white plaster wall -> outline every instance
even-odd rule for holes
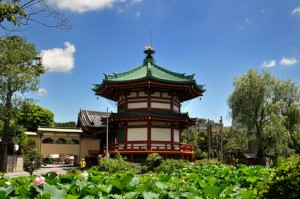
[[[149,95],[145,94],[145,92],[141,91],[143,92],[139,92],[139,97],[144,97]]]
[[[169,94],[167,92],[163,92],[162,95],[162,97],[166,97],[170,98]]]
[[[134,103],[128,103],[128,109],[139,108],[147,108],[147,102],[138,102]]]
[[[150,96],[159,97],[160,97],[160,92],[155,92]]]
[[[151,108],[159,108],[166,109],[170,109],[170,104],[162,103],[155,102],[151,102]]]
[[[179,107],[175,105],[173,106],[174,110],[179,112]]]
[[[146,141],[147,139],[147,128],[128,128],[127,133],[127,140],[130,141]]]
[[[175,129],[174,130],[174,142],[179,142],[180,138],[179,139],[180,135],[179,137],[180,133],[179,135],[179,130]]]
[[[165,128],[151,128],[151,140],[154,141],[171,141],[171,129]]]
[[[128,97],[137,97],[137,92],[131,92],[129,96],[128,94]]]

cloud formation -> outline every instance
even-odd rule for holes
[[[291,13],[293,15],[300,15],[300,7],[296,7],[298,8],[293,9]]]
[[[267,67],[272,67],[276,66],[276,61],[274,60],[269,60],[271,61],[267,61],[263,62],[262,66]]]
[[[47,94],[47,90],[43,88],[39,88],[37,93],[40,95],[46,95]]]
[[[75,50],[76,52],[75,46],[68,42],[64,42],[65,48],[55,48],[47,50],[43,50],[41,51],[43,58],[43,64],[46,69],[50,72],[67,72],[73,69],[74,65],[74,56]]]
[[[138,3],[142,1],[143,0],[48,0],[48,3],[55,5],[59,8],[61,9],[65,9],[82,13],[89,11],[105,9],[106,8],[110,8],[114,6],[116,4],[129,2],[130,3]]]
[[[289,58],[283,57],[280,62],[281,65],[287,65],[285,66],[296,64],[298,61],[294,58]]]

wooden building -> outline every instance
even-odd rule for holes
[[[152,55],[156,52],[149,45],[144,52],[146,55],[143,64],[129,71],[121,73],[114,73],[111,75],[106,75],[101,84],[95,84],[93,90],[95,94],[113,101],[117,103],[118,110],[117,113],[111,113],[109,117],[109,153],[111,157],[118,153],[127,157],[127,159],[133,162],[144,162],[148,154],[156,152],[166,158],[177,158],[193,161],[193,148],[189,145],[181,142],[181,134],[184,129],[195,124],[194,120],[191,119],[187,113],[181,113],[181,103],[203,95],[204,92],[203,85],[197,85],[193,75],[187,75],[170,71],[156,64]],[[105,144],[105,142],[102,138],[101,142]],[[85,126],[80,126],[83,130]],[[105,135],[102,131],[101,135]]]

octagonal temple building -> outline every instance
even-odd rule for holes
[[[144,162],[149,154],[154,153],[158,153],[166,159],[168,158],[181,159],[193,161],[193,150],[192,146],[181,142],[181,133],[190,126],[195,124],[187,113],[181,113],[181,103],[203,95],[205,91],[202,85],[198,85],[195,80],[193,75],[187,75],[170,71],[156,64],[155,60],[152,56],[155,52],[149,44],[144,52],[146,55],[142,65],[123,73],[114,73],[111,75],[103,75],[105,76],[101,84],[95,84],[93,90],[97,95],[116,102],[118,109],[117,113],[110,113],[108,119],[109,129],[108,140],[109,144],[108,151],[112,158],[118,153],[125,157],[132,162]]]

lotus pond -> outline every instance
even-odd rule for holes
[[[187,164],[184,168],[168,172],[170,173],[138,175],[131,173],[119,173],[113,174],[92,170],[80,174],[72,175],[59,175],[55,172],[50,172],[42,176],[35,176],[11,178],[0,176],[0,198],[23,198],[60,199],[64,198],[71,199],[83,198],[87,199],[102,198],[114,198],[118,199],[141,198],[151,199],[166,198],[185,198],[189,199],[200,198],[256,198],[258,193],[258,187],[265,181],[269,179],[273,169],[268,168],[261,166],[245,166],[241,165],[236,167],[225,165],[220,165],[208,164],[200,166],[192,165]]]

